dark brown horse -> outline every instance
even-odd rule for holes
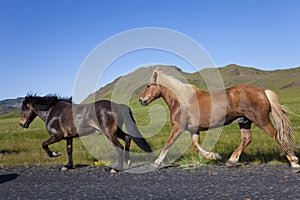
[[[51,152],[48,146],[54,143],[61,141],[62,139],[66,140],[68,159],[68,163],[61,170],[65,170],[73,168],[72,148],[72,142],[74,137],[83,136],[98,131],[104,134],[114,146],[118,154],[118,163],[114,170],[122,170],[123,166],[123,147],[117,138],[122,139],[125,143],[125,151],[124,155],[126,163],[130,164],[129,150],[131,138],[143,151],[150,152],[152,151],[150,146],[142,136],[137,127],[131,111],[127,105],[121,104],[117,104],[113,102],[105,100],[101,100],[94,103],[82,105],[78,104],[72,104],[71,99],[60,98],[54,95],[50,96],[41,97],[33,95],[27,95],[22,105],[22,116],[20,124],[23,128],[28,128],[30,123],[38,116],[46,123],[46,128],[51,137],[42,143],[42,147],[50,157],[56,157],[61,155],[61,152]],[[130,134],[130,135],[121,130],[124,122],[127,130]]]
[[[275,92],[268,89],[263,89],[246,85],[238,85],[221,91],[209,92],[200,90],[188,84],[184,84],[178,80],[171,77],[155,70],[149,83],[139,100],[141,104],[145,106],[154,100],[160,97],[164,99],[170,110],[170,119],[172,126],[171,134],[165,144],[155,164],[159,166],[165,157],[168,150],[173,143],[184,130],[188,130],[192,136],[192,143],[195,150],[208,159],[220,159],[219,154],[206,151],[200,147],[200,141],[199,132],[229,124],[238,119],[242,140],[238,148],[232,154],[227,164],[231,165],[237,162],[243,150],[248,146],[251,141],[251,126],[252,122],[265,131],[269,136],[273,138],[289,161],[292,168],[299,168],[298,159],[294,154],[293,150],[294,146],[294,136],[291,124],[285,113],[288,109],[280,105],[278,97]],[[270,121],[269,113],[271,112],[273,117],[275,128]]]

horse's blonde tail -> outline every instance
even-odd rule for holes
[[[277,131],[275,136],[277,139],[281,146],[282,151],[286,154],[288,154],[292,153],[295,146],[295,141],[294,134],[291,122],[290,121],[285,113],[290,112],[288,108],[280,104],[279,99],[277,95],[274,91],[270,90],[265,90],[265,93],[269,101],[271,106],[271,110],[274,123],[274,125]]]

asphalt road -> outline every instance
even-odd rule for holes
[[[241,199],[245,200],[256,199],[300,199],[300,174],[293,170],[286,164],[274,165],[265,164],[263,165],[241,165],[237,167],[228,168],[224,165],[211,165],[200,167],[193,169],[184,169],[177,167],[164,168],[146,173],[137,173],[121,172],[117,174],[106,173],[103,167],[87,166],[77,166],[76,169],[63,172],[59,170],[61,166],[26,166],[0,167],[0,199],[57,199],[161,199]]]

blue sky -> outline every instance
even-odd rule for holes
[[[49,0],[0,0],[0,54],[1,80],[0,99],[14,98],[25,95],[29,92],[36,92],[41,95],[56,93],[63,96],[72,96],[73,86],[82,63],[89,54],[97,45],[118,33],[132,29],[146,27],[159,27],[171,29],[189,36],[201,45],[209,54],[217,66],[224,66],[231,63],[268,70],[281,69],[300,66],[299,54],[300,50],[300,1],[294,0],[272,0],[268,1],[254,0],[194,0],[163,0],[142,1],[138,0],[89,0],[85,1]],[[132,71],[135,67],[148,63],[158,63],[176,65],[188,72],[192,71],[188,64],[167,54],[148,51],[144,51],[136,56],[129,56],[120,62],[115,62],[108,77],[102,80],[99,86],[103,85],[126,73]]]

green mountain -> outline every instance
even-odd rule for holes
[[[117,87],[122,92],[122,88],[127,89],[125,88],[131,87],[134,82],[133,80],[137,79],[137,85],[135,90],[131,96],[131,98],[137,98],[141,94],[149,80],[154,69],[157,68],[168,74],[168,71],[175,71],[179,76],[183,76],[189,83],[201,89],[207,89],[207,84],[212,85],[220,82],[216,81],[216,77],[221,78],[225,88],[239,84],[246,84],[260,87],[269,88],[277,92],[288,90],[294,90],[300,92],[300,67],[288,69],[269,71],[261,70],[249,67],[244,67],[233,64],[224,67],[216,68],[206,68],[194,73],[187,73],[183,71],[175,66],[165,66],[159,65],[155,66],[143,67],[130,74],[119,77],[112,82],[108,84],[89,96],[84,102],[91,102],[100,99],[111,99]],[[121,80],[132,80],[127,82],[125,82]]]

